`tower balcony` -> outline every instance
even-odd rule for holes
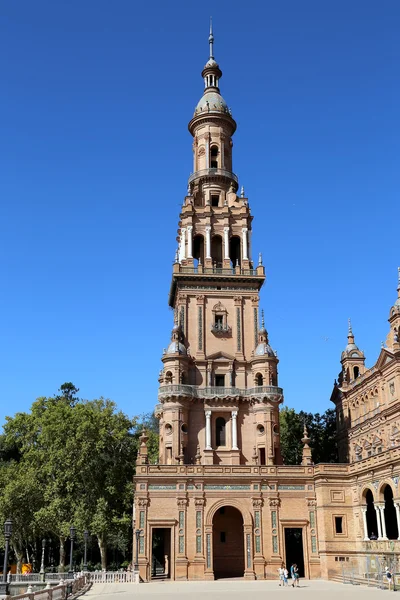
[[[197,171],[191,174],[188,181],[189,185],[198,180],[203,181],[221,181],[225,182],[227,181],[232,182],[233,181],[235,185],[237,191],[238,185],[238,178],[233,172],[220,168],[209,168]]]
[[[197,399],[204,400],[230,398],[259,401],[266,400],[278,403],[283,400],[283,389],[276,386],[261,386],[250,388],[222,387],[216,386],[204,387],[182,384],[171,384],[167,385],[163,385],[159,387],[158,398],[161,403],[165,399],[185,397],[189,399]]]

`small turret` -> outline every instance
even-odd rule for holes
[[[389,350],[393,350],[393,352],[398,352],[400,349],[400,267],[398,267],[398,277],[397,294],[398,296],[393,306],[391,307],[388,321],[390,325],[390,330],[386,341],[386,345]]]
[[[349,318],[348,323],[348,337],[347,335],[348,342],[345,349],[342,353],[341,358],[342,368],[342,372],[339,380],[341,384],[346,385],[350,382],[358,378],[361,374],[365,372],[365,355],[358,347],[355,342],[355,338],[352,329],[351,321]]]

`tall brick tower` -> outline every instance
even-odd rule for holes
[[[159,403],[156,414],[160,417],[160,464],[193,464],[200,454],[202,464],[249,465],[256,458],[260,465],[281,463],[279,444],[279,404],[282,400],[282,390],[277,387],[277,356],[269,345],[264,319],[259,329],[259,291],[266,278],[260,255],[257,266],[253,266],[251,245],[252,219],[249,203],[243,188],[238,196],[238,179],[232,169],[232,139],[236,126],[230,110],[220,93],[219,84],[222,73],[213,55],[213,34],[210,30],[210,56],[202,72],[205,88],[188,127],[193,139],[194,171],[189,179],[188,194],[184,200],[179,222],[178,237],[179,246],[173,268],[169,302],[176,312],[171,342],[162,357],[163,369],[160,375]]]

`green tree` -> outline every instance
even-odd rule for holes
[[[335,411],[329,408],[322,416],[318,413],[314,414],[301,411],[298,413],[292,408],[284,407],[280,412],[280,429],[281,451],[285,464],[292,465],[301,463],[303,445],[301,441],[305,424],[309,433],[313,462],[316,464],[322,462],[337,462],[336,429]]]

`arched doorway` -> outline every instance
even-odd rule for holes
[[[233,577],[243,577],[245,568],[244,536],[243,525],[243,518],[241,512],[237,509],[231,506],[223,506],[216,511],[213,520],[213,567],[215,579]]]
[[[384,489],[385,510],[384,511],[386,530],[386,534],[389,540],[393,540],[398,538],[398,530],[396,512],[393,501],[393,493],[392,489],[390,485],[386,485]]]
[[[367,521],[368,537],[373,539],[377,539],[378,530],[377,525],[377,520],[375,508],[374,503],[373,495],[370,489],[368,489],[365,496],[367,507],[366,515]]]

